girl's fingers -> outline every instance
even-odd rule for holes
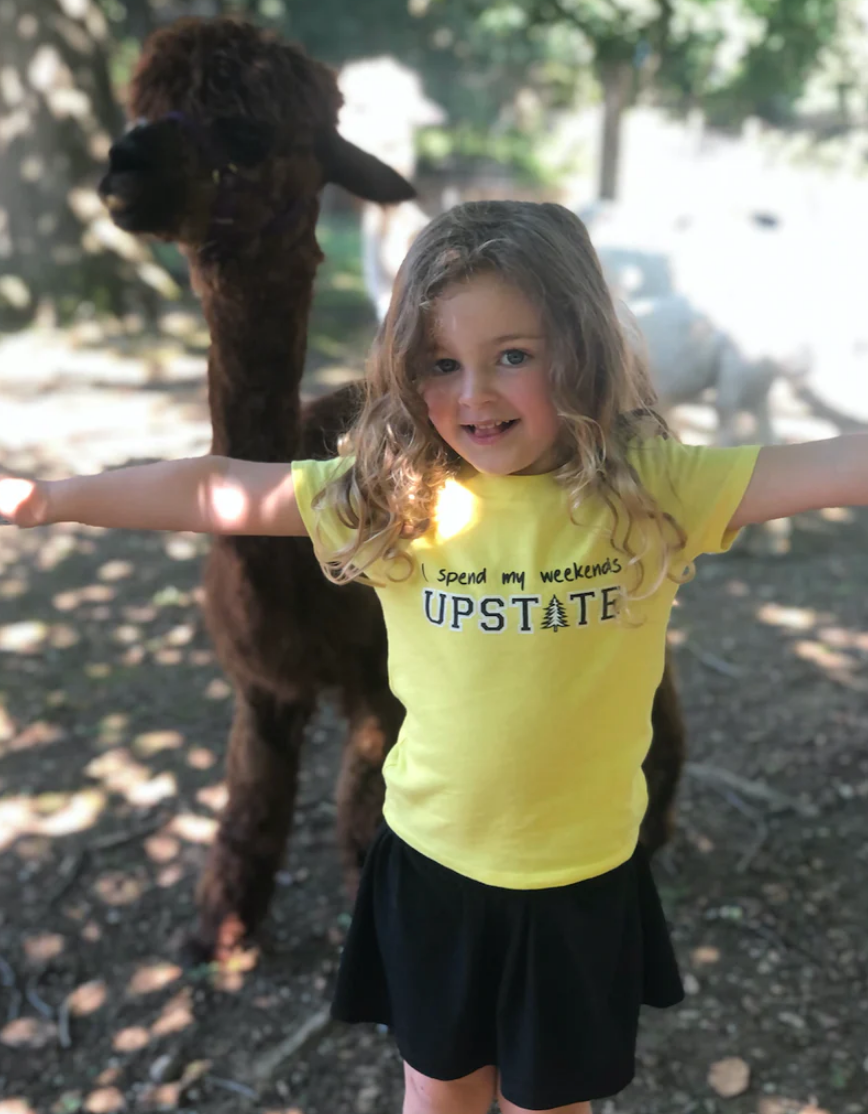
[[[36,484],[30,480],[8,477],[0,479],[0,522],[5,524],[26,525],[34,524],[31,520],[35,520],[35,507],[27,505],[32,502],[36,489]]]

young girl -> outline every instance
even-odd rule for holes
[[[372,353],[364,409],[339,460],[280,464],[202,457],[50,482],[0,480],[0,512],[22,527],[71,520],[100,526],[270,535],[310,535],[327,575],[341,582],[363,576],[379,594],[388,626],[393,688],[408,710],[400,737],[387,759],[385,821],[367,859],[332,1009],[339,1019],[389,1024],[406,1064],[405,1114],[486,1114],[496,1094],[504,1114],[541,1109],[587,1114],[589,1100],[618,1093],[632,1078],[639,1006],[672,1006],[682,998],[681,982],[653,880],[636,838],[647,801],[641,765],[649,744],[651,702],[663,670],[665,631],[675,594],[698,554],[726,550],[740,527],[810,509],[868,502],[868,438],[855,436],[796,446],[726,449],[683,446],[669,437],[641,362],[625,343],[593,249],[580,220],[558,205],[482,201],[456,208],[431,223],[412,246]]]

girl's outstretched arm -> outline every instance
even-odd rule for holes
[[[732,529],[813,510],[829,507],[868,505],[868,434],[859,433],[841,436],[825,440],[792,445],[767,446],[760,450],[752,477],[743,498],[730,523]]]
[[[249,462],[216,455],[118,469],[94,475],[51,481],[35,481],[13,478],[0,478],[0,515],[17,525],[25,527],[65,521],[104,527],[231,534],[304,536],[307,532],[296,503],[290,464]]]

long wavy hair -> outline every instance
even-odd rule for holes
[[[686,542],[682,528],[643,487],[628,452],[641,438],[671,435],[659,412],[641,349],[627,341],[586,228],[578,217],[560,205],[514,201],[483,201],[461,204],[433,220],[417,237],[399,271],[389,309],[370,352],[362,409],[340,452],[353,458],[351,465],[316,497],[315,507],[330,508],[353,533],[353,540],[324,563],[327,576],[339,583],[364,575],[384,557],[392,580],[410,574],[413,562],[404,543],[428,529],[442,483],[459,472],[463,462],[432,428],[419,388],[432,359],[432,323],[439,296],[448,288],[491,272],[520,290],[540,312],[547,341],[552,396],[561,424],[559,447],[562,463],[554,475],[566,492],[573,519],[587,499],[601,499],[611,513],[610,540],[634,574],[624,590],[625,602],[648,597],[668,578],[681,583],[691,570],[671,560]]]

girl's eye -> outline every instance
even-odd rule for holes
[[[444,358],[435,362],[434,367],[434,372],[438,374],[448,374],[456,370],[458,366],[457,361],[448,358]]]
[[[530,354],[520,349],[507,349],[501,355],[503,361],[510,367],[519,367],[524,365],[530,358]]]

